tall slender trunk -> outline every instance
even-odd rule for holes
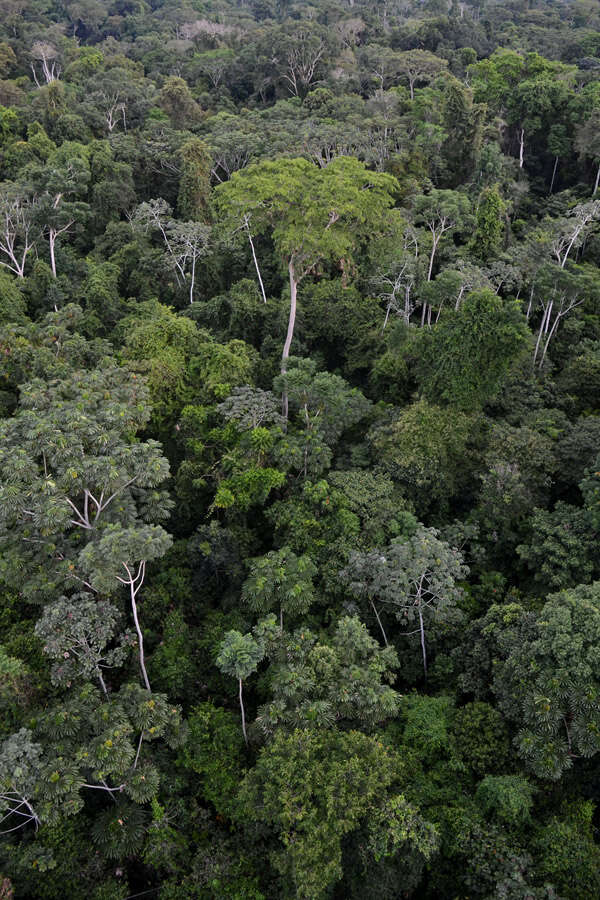
[[[549,193],[552,194],[554,185],[559,158],[558,154],[555,158],[551,181]]]
[[[431,281],[433,266],[439,240],[439,237],[437,240],[434,235],[433,241],[428,270],[427,281]]]
[[[549,328],[554,302],[554,300],[551,300],[548,307],[548,312],[544,328],[544,333],[547,334]]]
[[[419,622],[419,627],[423,661],[424,673],[426,679],[427,677],[427,657],[425,639],[424,625],[421,606],[420,603],[418,608]]]
[[[526,318],[527,322],[529,322],[533,301],[534,292],[535,284],[532,284],[530,289],[529,298],[526,314]]]
[[[375,604],[371,598],[370,602],[374,613],[381,631],[384,641],[386,648],[389,644],[386,633],[383,626],[381,619]]]
[[[522,169],[524,164],[524,129],[521,129],[519,137],[519,168]]]
[[[244,711],[243,697],[242,680],[240,677],[239,682],[239,700],[241,712],[242,729],[245,742],[248,747],[248,740],[246,728],[245,715],[245,709]]]
[[[139,642],[139,658],[140,666],[145,687],[149,691],[151,691],[151,687],[149,681],[145,664],[144,648],[143,637],[138,617],[135,596],[132,589],[131,599],[133,616],[136,630]]]
[[[143,636],[139,621],[136,600],[136,596],[140,589],[144,581],[145,576],[146,562],[142,560],[135,576],[129,566],[125,562],[123,565],[127,573],[128,579],[117,576],[117,580],[123,584],[129,586],[132,613],[139,643],[139,662],[145,687],[149,692],[151,689],[145,664]]]
[[[551,309],[550,303],[544,310],[542,321],[541,321],[536,343],[533,360],[533,365],[535,366],[539,350],[542,334],[544,334],[547,329],[547,322]]]
[[[196,257],[194,252],[192,255],[192,260],[191,277],[190,284],[189,301],[191,305],[193,302],[193,298],[195,282]]]
[[[253,259],[261,291],[263,301],[266,305],[267,302],[265,290],[256,254],[255,247],[247,219],[244,219],[244,226],[250,245]]]
[[[387,306],[384,322],[382,328],[382,332],[384,331],[386,327],[388,322],[392,304],[392,301],[390,301]]]
[[[407,283],[405,290],[404,315],[405,321],[407,326],[409,326],[411,313],[412,312],[410,302],[410,290],[411,292],[410,284]]]
[[[282,353],[281,368],[281,374],[285,375],[287,371],[287,362],[289,355],[294,332],[297,303],[297,290],[298,282],[294,267],[293,259],[290,259],[288,266],[290,290],[290,307],[287,334]],[[282,400],[282,414],[286,422],[288,417],[288,399],[287,390],[284,389]]]
[[[597,170],[596,177],[594,187],[592,194],[594,197],[597,192],[600,185],[600,163]]]
[[[559,310],[556,315],[553,325],[549,332],[543,348],[542,354],[540,362],[540,368],[543,366],[548,349],[551,341],[558,327],[562,314],[560,310]]]
[[[565,266],[572,248],[576,240],[579,236],[584,226],[590,220],[587,218],[574,229],[571,239],[560,261],[560,267],[562,270]]]
[[[49,247],[51,266],[51,270],[54,278],[56,279],[57,275],[56,270],[55,251],[56,233],[54,229],[50,229],[48,236],[49,240]]]
[[[106,685],[101,672],[100,667],[98,667],[97,674],[102,690],[106,698],[108,698],[108,693]]]

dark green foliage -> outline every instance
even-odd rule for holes
[[[580,801],[577,805],[573,805],[560,816],[553,817],[547,825],[539,830],[534,845],[540,856],[539,869],[542,878],[551,879],[561,893],[576,900],[586,900],[595,896],[600,888],[599,862],[600,858],[597,845],[593,840],[593,827],[592,823],[593,807],[592,803]]]
[[[277,644],[271,652],[271,665],[267,674],[272,694],[271,703],[259,708],[256,723],[257,730],[268,737],[273,737],[279,728],[306,727],[331,727],[339,723],[359,723],[367,729],[397,713],[399,700],[397,693],[389,686],[394,680],[394,673],[398,665],[397,655],[391,647],[380,648],[357,617],[344,617],[339,620],[334,633],[329,640],[318,641],[308,629],[298,630]]]
[[[117,859],[133,855],[141,849],[144,833],[144,828],[146,817],[141,807],[128,803],[120,803],[110,807],[103,813],[98,816],[92,830],[92,838],[95,844],[108,859]]]
[[[176,609],[170,612],[165,619],[160,642],[152,656],[150,668],[153,683],[158,690],[164,691],[171,697],[181,700],[186,700],[194,696],[194,690],[197,680],[197,673],[194,661],[194,645],[190,631],[180,610]]]
[[[485,290],[468,294],[457,311],[445,313],[424,350],[420,379],[426,397],[431,401],[441,398],[462,410],[470,411],[492,400],[511,364],[527,344],[528,333],[525,321],[517,303],[513,301],[503,301],[491,291]]]
[[[473,249],[477,256],[485,260],[498,254],[501,246],[505,229],[504,217],[506,207],[497,186],[485,188],[479,196],[476,217],[476,229],[473,239]]]
[[[189,732],[183,756],[186,767],[200,777],[200,793],[221,814],[230,815],[244,766],[243,741],[237,721],[232,713],[207,702],[193,709],[188,719]]]
[[[377,740],[355,731],[345,733],[298,730],[289,735],[278,733],[271,744],[261,751],[256,765],[244,782],[240,797],[244,814],[255,821],[260,819],[272,829],[282,847],[273,853],[273,863],[283,879],[283,897],[316,898],[326,896],[327,887],[341,876],[341,840],[364,820],[371,829],[370,853],[384,855],[397,843],[407,843],[426,856],[431,855],[436,843],[434,830],[425,824],[409,826],[411,816],[402,796],[390,797],[391,808],[384,807],[387,789],[402,778],[402,758]]]
[[[408,497],[423,508],[433,501],[444,503],[456,494],[463,478],[466,446],[474,422],[465,413],[432,405],[423,399],[401,410],[392,423],[375,427],[369,434],[375,457],[393,479],[399,482]],[[444,479],[439,478],[440,471],[444,471]]]
[[[600,729],[600,252],[600,13],[597,2],[295,0],[48,3],[0,0],[0,900],[128,900],[478,900],[593,900],[600,895],[597,837]]]
[[[527,780],[518,776],[501,776],[487,775],[478,785],[475,795],[475,800],[485,815],[508,825],[521,825],[528,821],[533,801],[533,788]]]
[[[457,753],[462,760],[475,775],[482,775],[487,772],[495,772],[502,771],[509,757],[509,743],[508,730],[500,713],[491,705],[481,702],[472,702],[455,711],[452,723],[452,732]]]
[[[542,593],[574,586],[579,583],[591,581],[598,574],[597,541],[597,523],[587,510],[572,506],[559,501],[552,513],[545,510],[534,510],[531,520],[532,533],[529,544],[518,546],[517,551],[526,562],[538,591]]]

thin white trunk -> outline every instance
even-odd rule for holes
[[[579,226],[575,229],[570,241],[560,262],[560,267],[562,270],[565,266],[571,250],[574,244],[582,229],[584,224],[588,224],[586,222]]]
[[[534,287],[533,283],[530,289],[529,300],[526,314],[526,318],[527,322],[529,322],[533,301],[534,291]]]
[[[382,332],[384,331],[387,325],[392,305],[392,300],[390,300],[387,306],[384,322],[382,328]]]
[[[555,160],[552,175],[551,183],[549,193],[552,194],[554,185],[557,168],[559,159],[558,154],[555,158]]]
[[[143,679],[146,689],[151,692],[151,688],[148,677],[145,662],[143,636],[139,621],[136,600],[136,596],[144,582],[146,561],[142,560],[139,565],[138,571],[135,577],[127,564],[123,563],[127,575],[127,579],[117,576],[117,580],[123,584],[129,586],[132,613],[139,643],[139,661]]]
[[[193,298],[195,282],[196,258],[196,254],[194,250],[192,250],[192,256],[191,279],[190,284],[189,301],[191,305],[193,302]]]
[[[245,715],[243,700],[242,680],[240,677],[239,682],[239,700],[241,712],[242,729],[246,746],[248,746],[248,740],[246,728]]]
[[[419,602],[418,610],[419,620],[419,627],[421,644],[423,661],[424,673],[426,679],[427,677],[427,658],[425,638],[424,625],[421,606]]]
[[[434,233],[433,240],[432,249],[429,262],[429,266],[428,270],[427,281],[430,282],[433,268],[434,261],[439,241],[439,237],[436,237]]]
[[[551,300],[548,307],[548,311],[546,319],[544,330],[544,334],[548,333],[554,302],[554,300]]]
[[[547,352],[550,342],[556,331],[560,320],[562,316],[560,312],[556,316],[554,322],[545,342],[540,363],[540,369],[543,366]]]
[[[260,286],[263,301],[266,305],[267,300],[263,282],[255,250],[253,239],[250,230],[247,218],[244,221],[244,225],[251,249],[256,272]]]
[[[386,633],[383,626],[381,619],[375,604],[373,600],[370,600],[373,611],[375,615],[383,637],[386,648],[389,644]]]
[[[48,237],[49,237],[49,246],[51,266],[51,270],[54,278],[58,277],[57,276],[56,270],[55,253],[55,245],[56,241],[57,233],[54,229],[50,229]]]
[[[412,311],[410,300],[411,287],[409,283],[407,283],[405,289],[404,317],[407,327],[410,323],[410,318]]]
[[[102,690],[106,698],[107,696],[108,699],[108,694],[106,685],[101,672],[100,668],[98,666],[97,675],[101,685]]]
[[[131,594],[132,611],[136,630],[139,642],[139,658],[140,666],[144,683],[147,690],[151,692],[151,687],[149,681],[145,664],[144,648],[143,637],[138,617],[135,595],[132,587]]]
[[[138,762],[142,744],[144,734],[144,730],[142,729],[139,739],[135,759],[132,767],[135,771]]]
[[[600,185],[600,163],[597,170],[596,177],[594,187],[592,194],[594,197],[597,192]]]
[[[522,169],[524,164],[524,129],[521,129],[519,139],[519,168]]]
[[[544,310],[542,321],[540,324],[540,326],[538,334],[534,354],[533,361],[534,367],[537,360],[542,334],[544,333],[546,325],[547,318],[550,310],[549,304]]]
[[[288,265],[290,289],[290,307],[287,334],[282,353],[281,368],[281,374],[285,376],[287,369],[287,361],[289,357],[290,349],[293,338],[295,323],[297,303],[297,290],[298,282],[294,267],[293,259],[290,259]],[[284,390],[282,401],[282,414],[286,422],[288,417],[288,398],[287,391]]]

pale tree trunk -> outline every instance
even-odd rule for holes
[[[519,168],[522,169],[524,164],[524,129],[521,129],[519,137]]]
[[[99,680],[102,690],[106,698],[108,698],[108,693],[106,685],[99,666],[98,667],[97,672],[97,676]]]
[[[193,304],[193,298],[195,282],[196,258],[195,252],[192,252],[192,260],[191,275],[189,296],[189,300],[190,304]]]
[[[75,221],[71,220],[61,228],[51,227],[48,230],[49,249],[52,273],[54,278],[57,278],[56,261],[55,256],[56,244],[58,237],[65,233],[67,233]],[[58,197],[54,205],[56,209],[59,198]]]
[[[583,300],[572,300],[565,309],[564,301],[562,301],[556,313],[554,321],[549,331],[548,326],[550,322],[550,316],[548,316],[546,323],[546,329],[547,337],[543,349],[541,359],[539,364],[540,368],[543,366],[550,343],[557,330],[561,320],[565,317],[575,308],[583,303]]]
[[[600,185],[600,163],[597,170],[596,177],[594,187],[594,189],[591,196],[595,196],[597,192]]]
[[[410,297],[411,289],[410,284],[407,283],[405,290],[404,314],[405,322],[408,327],[410,323],[410,318],[412,310],[410,301]]]
[[[293,259],[290,259],[288,266],[290,289],[290,307],[287,334],[282,353],[281,368],[281,374],[285,375],[287,371],[287,362],[289,355],[294,332],[297,303],[297,293],[298,281],[294,267]],[[284,390],[282,401],[282,414],[286,422],[288,417],[288,399],[287,390]]]
[[[454,309],[457,311],[459,310],[464,294],[466,290],[467,285],[462,285],[457,296]]]
[[[382,328],[382,332],[384,331],[388,323],[391,310],[392,306],[392,300],[390,300],[387,306],[384,322]]]
[[[543,366],[550,342],[556,331],[561,317],[560,311],[556,316],[553,324],[548,334],[544,345],[540,362],[540,369]]]
[[[386,648],[389,644],[386,633],[383,626],[381,619],[375,604],[371,598],[370,602],[374,613],[382,634]]]
[[[57,235],[55,230],[51,229],[49,233],[49,246],[51,266],[52,275],[56,279],[57,275],[56,270],[55,251],[55,247],[56,239]]]
[[[151,688],[148,677],[145,662],[143,636],[139,621],[136,601],[136,597],[144,581],[146,561],[142,560],[139,565],[138,571],[135,576],[125,563],[122,563],[127,573],[127,580],[117,575],[117,579],[123,584],[129,586],[132,613],[139,643],[139,661],[145,688],[151,693]]]
[[[244,226],[250,245],[255,268],[260,286],[263,301],[266,305],[267,300],[264,286],[255,250],[255,247],[252,236],[250,231],[248,219],[245,216],[244,222]]]
[[[151,692],[151,687],[149,681],[145,664],[144,647],[142,632],[138,617],[137,606],[135,596],[136,592],[132,588],[131,595],[132,611],[136,630],[139,642],[139,661],[144,683],[147,690]]]
[[[551,300],[548,307],[548,312],[545,323],[544,328],[544,334],[548,333],[554,302],[554,300]]]
[[[533,303],[534,292],[535,288],[535,284],[532,284],[530,289],[528,305],[526,313],[526,319],[528,323],[529,320]]]
[[[536,343],[533,360],[534,367],[536,363],[542,336],[547,329],[547,323],[551,310],[551,304],[549,304],[544,310],[542,321],[541,321]]]
[[[420,602],[418,607],[419,623],[419,627],[421,644],[423,661],[424,673],[425,678],[427,678],[427,658],[425,638],[424,625],[422,611]]]
[[[560,157],[556,156],[555,159],[552,175],[550,188],[549,193],[552,194],[556,175],[559,158]]]
[[[245,742],[246,746],[248,746],[248,739],[247,735],[245,717],[245,713],[243,701],[243,695],[242,680],[240,677],[239,682],[239,699],[241,714],[242,729]]]
[[[436,237],[434,233],[433,240],[432,249],[429,262],[428,273],[427,278],[427,282],[431,281],[433,266],[438,244],[439,242],[439,237]]]

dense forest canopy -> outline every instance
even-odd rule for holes
[[[141,896],[163,900],[597,900],[600,894],[600,240],[600,5],[594,0],[247,0],[0,0],[0,899],[121,900]]]

